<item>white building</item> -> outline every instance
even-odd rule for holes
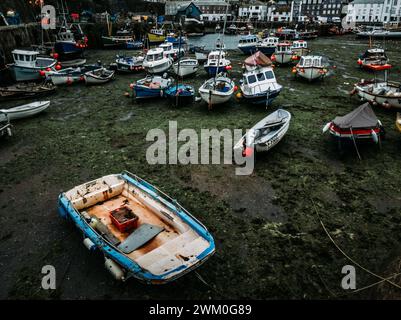
[[[392,23],[397,23],[401,21],[401,0],[355,0],[348,4],[348,10],[346,20],[349,23],[359,23],[380,22],[384,24],[394,22]]]
[[[267,20],[268,6],[261,2],[257,1],[246,5],[242,5],[239,7],[238,18],[244,20],[252,20],[265,21]]]

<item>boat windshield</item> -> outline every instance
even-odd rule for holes
[[[154,54],[148,55],[146,57],[147,61],[154,61],[161,60],[163,57],[162,53],[156,53],[158,54]]]

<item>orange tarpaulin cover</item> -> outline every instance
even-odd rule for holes
[[[272,61],[265,55],[261,52],[259,51],[257,52],[251,56],[245,59],[245,64],[249,66],[268,66],[272,65]]]

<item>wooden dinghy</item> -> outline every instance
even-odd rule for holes
[[[98,68],[100,69],[93,70],[85,73],[84,76],[85,83],[88,85],[104,84],[110,81],[114,78],[114,71],[106,69],[107,68]]]
[[[234,152],[239,153],[243,156],[251,156],[254,150],[258,152],[264,151],[268,151],[281,141],[284,136],[287,132],[289,128],[291,118],[291,114],[287,111],[279,108],[278,110],[270,114],[256,124],[238,141],[234,147]]]
[[[29,83],[21,83],[6,87],[0,87],[0,101],[6,101],[24,99],[41,97],[55,92],[56,88],[57,87],[50,83],[41,84]]]
[[[50,103],[50,101],[38,101],[36,102],[35,102],[19,106],[13,108],[5,109],[0,109],[0,113],[1,112],[7,115],[10,120],[14,120],[28,117],[33,116],[45,110],[49,107]]]
[[[206,228],[194,217],[176,202],[149,183],[127,171],[120,174],[108,175],[87,183],[78,186],[64,193],[60,194],[58,204],[60,215],[65,218],[70,218],[83,233],[85,238],[84,243],[88,249],[99,249],[105,255],[105,266],[117,280],[124,280],[133,277],[150,284],[161,284],[169,282],[196,268],[210,257],[216,251],[213,238]]]

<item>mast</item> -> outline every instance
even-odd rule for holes
[[[219,53],[218,60],[215,77],[214,80],[214,85],[216,85],[216,80],[218,73],[218,71],[220,66],[220,62],[222,51],[223,46],[224,42],[223,41],[226,25],[228,9],[229,5],[227,3],[225,17],[223,27],[223,32],[221,37],[220,48]],[[220,37],[219,35],[219,39],[220,41]]]
[[[176,84],[175,94],[176,96],[176,108],[178,105],[178,101],[179,97],[178,93],[179,79],[180,63],[181,57],[180,58],[181,48],[181,47],[182,27],[180,22],[179,42],[178,55],[179,56],[178,61],[177,71]]]

